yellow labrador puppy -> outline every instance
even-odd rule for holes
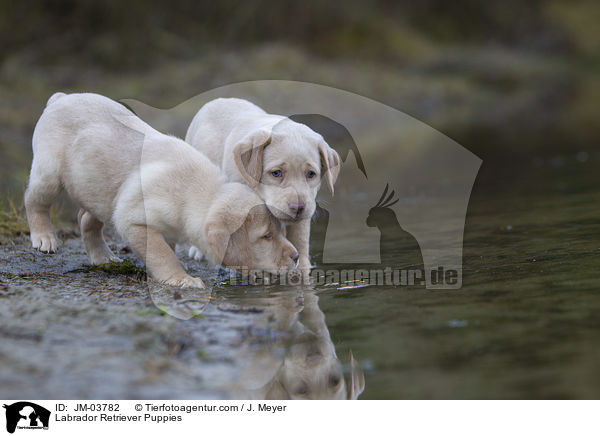
[[[315,197],[324,179],[333,195],[334,185],[340,169],[340,156],[324,141],[323,137],[305,125],[294,122],[284,116],[269,114],[254,104],[242,99],[232,98],[219,98],[204,105],[195,116],[186,134],[186,141],[205,154],[215,163],[221,167],[230,181],[246,183],[258,193],[274,216],[286,225],[288,238],[300,253],[299,268],[306,273],[310,269],[309,250],[310,220],[316,208]]]
[[[170,285],[204,287],[203,280],[187,275],[169,244],[190,242],[200,247],[212,263],[274,272],[295,267],[299,254],[282,233],[280,224],[270,215],[262,200],[244,184],[228,182],[219,168],[206,157],[183,141],[156,131],[117,102],[96,94],[69,94],[57,93],[50,98],[33,134],[33,160],[28,187],[25,194],[25,203],[33,247],[46,252],[55,252],[59,245],[49,217],[49,207],[63,188],[80,207],[79,220],[84,245],[93,265],[118,260],[106,245],[102,232],[104,223],[112,222],[120,235],[146,264],[149,273],[154,279]]]

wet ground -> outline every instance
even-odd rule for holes
[[[3,240],[1,245],[0,290],[0,363],[1,397],[9,398],[232,398],[239,374],[248,358],[243,356],[265,341],[282,344],[286,333],[275,330],[272,317],[263,307],[233,305],[221,297],[195,292],[192,299],[184,292],[148,283],[139,271],[123,272],[97,270],[90,267],[80,239],[70,232],[62,232],[63,245],[59,254],[47,255],[32,250],[25,236]],[[137,261],[122,244],[111,244],[111,248],[127,260]]]
[[[213,292],[203,293],[178,291],[148,282],[136,267],[122,272],[91,269],[79,238],[72,232],[61,232],[64,245],[57,255],[43,255],[32,250],[25,236],[3,238],[0,250],[0,396],[6,398],[346,398],[358,395],[364,382],[363,398],[593,398],[600,396],[600,268],[599,192],[595,175],[600,167],[600,157],[591,153],[584,161],[568,154],[560,161],[539,158],[521,172],[494,175],[485,168],[473,191],[465,228],[463,288],[451,291],[437,291],[416,287],[355,287],[342,282],[324,286],[249,286],[228,284],[223,274],[180,256],[190,271],[212,278]],[[110,248],[133,263],[137,259],[114,237]],[[351,366],[350,350],[357,361]]]

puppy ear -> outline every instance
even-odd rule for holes
[[[339,174],[340,168],[340,158],[337,152],[333,149],[323,140],[320,143],[318,147],[321,159],[322,173],[322,177],[326,178],[328,186],[332,194],[334,194],[334,184]]]
[[[244,249],[247,244],[244,244],[242,239],[244,237],[242,228],[249,212],[241,210],[232,210],[229,203],[228,199],[224,199],[220,206],[210,210],[209,215],[205,229],[206,241],[210,249],[210,253],[206,253],[210,261],[218,265],[224,265],[232,267],[241,267],[247,259],[248,254]]]
[[[214,264],[219,265],[223,264],[225,256],[231,235],[227,229],[225,223],[222,221],[215,220],[206,225],[206,237],[207,243],[212,252],[213,253],[205,253]]]
[[[365,385],[364,373],[353,357],[352,351],[350,349],[350,361],[351,373],[350,388],[348,392],[348,400],[356,400],[360,394],[364,391]]]
[[[260,128],[247,136],[234,147],[234,160],[237,167],[247,184],[254,189],[259,184],[262,174],[263,153],[265,148],[271,141],[271,132]]]

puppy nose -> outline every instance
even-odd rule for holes
[[[299,258],[299,256],[298,252],[295,252],[290,255],[291,259],[295,262],[297,262]]]
[[[297,215],[301,214],[305,207],[305,203],[301,201],[297,202],[290,202],[289,205],[290,210],[296,214]]]

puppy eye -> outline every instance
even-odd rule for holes
[[[311,179],[315,177],[316,175],[317,174],[313,171],[311,170],[307,172],[306,177],[309,179]]]
[[[262,238],[267,240],[271,240],[273,236],[271,232],[264,234]]]
[[[278,178],[282,177],[282,171],[280,170],[273,170],[275,171],[271,171],[271,175],[276,178]]]
[[[329,382],[330,386],[334,387],[338,385],[340,381],[340,377],[339,377],[336,375],[331,375],[329,378]]]
[[[307,387],[304,385],[300,385],[302,386],[297,387],[294,392],[297,395],[306,395],[308,391]]]

